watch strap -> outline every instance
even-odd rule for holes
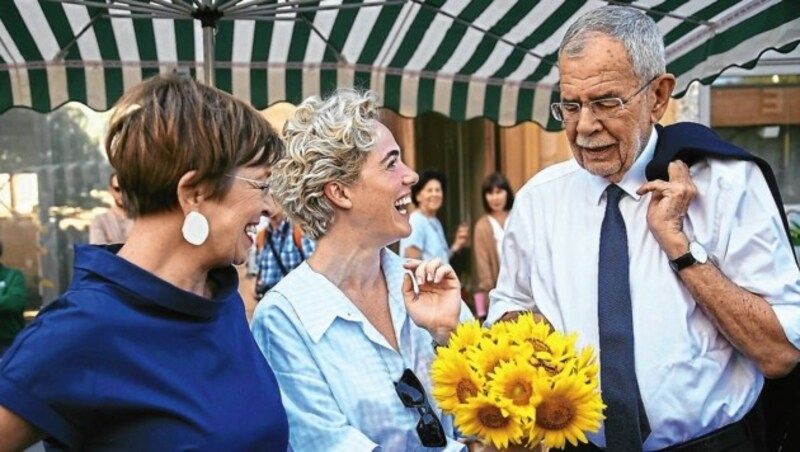
[[[670,261],[670,265],[673,270],[677,272],[696,263],[697,261],[691,252],[687,252],[687,253],[675,259]]]

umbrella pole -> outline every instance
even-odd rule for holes
[[[214,35],[215,29],[214,25],[205,25],[204,23],[203,28],[204,61],[203,63],[204,67],[204,79],[206,84],[210,86],[215,86],[214,55]]]
[[[214,4],[213,0],[203,0],[201,5],[198,0],[194,0],[194,3],[198,5],[198,9],[191,13],[192,17],[200,21],[203,29],[203,62],[204,80],[207,85],[211,86],[215,86],[215,63],[214,59],[215,51],[215,30],[217,21],[224,15]]]

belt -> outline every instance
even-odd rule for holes
[[[742,420],[716,430],[698,438],[663,449],[664,452],[712,452],[723,451],[751,440],[752,436],[745,422]]]

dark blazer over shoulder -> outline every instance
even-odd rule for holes
[[[710,128],[694,123],[684,122],[664,127],[657,125],[658,139],[654,157],[646,167],[646,176],[648,180],[660,179],[669,180],[667,166],[672,160],[680,159],[690,166],[697,161],[708,158],[749,160],[757,164],[761,170],[768,184],[783,222],[788,237],[789,227],[776,179],[770,166],[766,161],[736,146],[724,141]],[[780,379],[767,379],[760,398],[760,404],[764,409],[765,433],[769,451],[785,450],[800,450],[800,366],[796,366],[790,374]]]

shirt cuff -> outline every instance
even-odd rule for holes
[[[502,300],[493,299],[491,300],[487,315],[483,326],[490,326],[500,320],[501,317],[508,312],[526,311],[526,309],[514,303]]]

